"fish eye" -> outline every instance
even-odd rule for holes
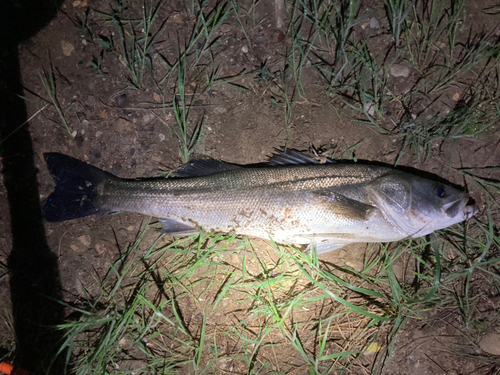
[[[435,188],[435,190],[438,196],[440,197],[444,197],[445,195],[445,188],[441,186],[439,186]]]

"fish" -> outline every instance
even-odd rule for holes
[[[367,164],[331,162],[319,164],[313,159],[294,150],[275,154],[268,163],[238,165],[212,159],[201,159],[184,164],[168,178],[124,179],[66,155],[55,153],[44,153],[45,161],[56,184],[54,190],[43,204],[42,215],[48,222],[60,222],[92,215],[123,211],[139,213],[161,219],[162,231],[173,236],[188,236],[198,234],[202,231],[246,235],[275,241],[282,244],[305,245],[319,254],[338,249],[352,243],[372,243],[397,241],[407,238],[418,238],[468,219],[478,212],[478,206],[469,203],[469,195],[444,183],[434,181],[390,167]]]

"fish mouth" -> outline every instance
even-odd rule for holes
[[[469,196],[466,196],[461,199],[448,203],[443,206],[444,211],[447,216],[453,218],[462,215],[464,220],[469,218],[473,216],[477,213],[479,209],[477,205],[473,204],[468,205],[469,200]]]

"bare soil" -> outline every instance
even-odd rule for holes
[[[55,19],[34,37],[19,47],[23,84],[29,99],[26,103],[31,120],[28,125],[32,135],[41,201],[49,195],[54,185],[43,160],[44,152],[61,152],[125,178],[152,177],[181,164],[177,140],[171,131],[176,125],[171,110],[155,109],[172,96],[174,85],[166,85],[167,99],[145,74],[143,88],[134,90],[127,85],[127,70],[114,53],[105,56],[101,65],[106,76],[98,76],[90,63],[101,53],[101,46],[88,40],[74,24],[84,17],[87,8],[109,11],[107,1],[77,0],[64,3]],[[188,71],[188,98],[194,97],[190,117],[192,126],[203,120],[204,132],[197,153],[236,164],[246,164],[266,161],[275,149],[289,148],[298,150],[337,149],[339,155],[349,146],[360,144],[354,150],[356,159],[394,164],[401,148],[401,140],[395,136],[378,134],[372,127],[358,123],[336,98],[324,94],[318,74],[311,69],[304,69],[306,98],[297,98],[289,126],[285,126],[285,105],[273,93],[272,84],[257,80],[255,71],[266,63],[272,73],[283,70],[283,58],[290,43],[276,26],[274,18],[270,16],[258,25],[246,24],[249,42],[234,17],[228,18],[217,32],[221,42],[216,63],[224,77],[241,76],[233,82],[248,89],[244,91],[227,84],[212,87],[208,92],[202,90],[204,76]],[[48,245],[57,256],[64,300],[71,303],[80,299],[85,290],[90,294],[98,292],[98,280],[107,272],[110,262],[134,241],[145,219],[141,215],[122,213],[91,217],[60,223],[45,223]],[[401,331],[386,374],[494,374],[476,357],[485,356],[477,344],[484,333],[480,327],[466,326],[457,308],[443,316],[429,312],[425,321],[412,321]],[[467,167],[476,168],[498,166],[500,162],[500,139],[497,133],[488,136],[437,145],[425,161],[405,154],[399,164],[437,175],[457,185],[464,185],[464,178],[456,169]],[[165,55],[175,57],[182,42],[194,23],[181,2],[168,1],[161,10],[159,18],[166,20],[166,31],[155,48],[166,50]],[[51,63],[54,69],[57,86],[57,97],[63,109],[72,104],[66,115],[72,135],[54,124],[59,118],[53,106],[40,98],[48,99],[40,79],[43,70],[48,71]],[[8,207],[5,191],[0,183],[0,259],[5,263],[11,247]],[[361,265],[365,245],[353,245],[341,251],[324,254],[321,258],[330,263],[352,264],[354,268]],[[478,1],[468,5],[471,23],[496,25],[499,17],[483,13]],[[499,301],[497,296],[478,305],[483,320],[498,324]],[[95,12],[90,12],[89,25],[94,35],[110,35],[112,27],[102,21]],[[255,7],[256,20],[273,14],[274,2],[264,2]],[[212,318],[220,320],[221,325],[232,324],[229,318],[221,318],[232,309],[230,300],[224,303]],[[152,61],[155,78],[162,77],[167,70],[155,54]],[[474,186],[469,185],[472,197],[484,211],[484,194]],[[394,90],[404,90],[415,75],[396,78]],[[242,255],[236,251],[228,254],[228,262],[242,263]],[[366,374],[376,356],[366,355]],[[248,264],[248,273],[257,270],[256,265]],[[482,288],[482,279],[473,281],[473,285]],[[388,29],[383,17],[379,17],[382,28]],[[299,363],[296,374],[306,371]],[[246,371],[242,368],[233,368],[233,372]],[[256,241],[256,248],[267,246]],[[7,288],[7,280],[2,280],[3,289]],[[3,301],[8,301],[8,293],[4,293]],[[242,2],[247,9],[252,2]],[[375,7],[367,0],[366,7]],[[235,316],[244,313],[241,307]],[[348,152],[343,158],[352,158]]]

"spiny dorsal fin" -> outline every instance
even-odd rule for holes
[[[298,165],[303,164],[319,164],[318,160],[313,159],[313,158],[302,153],[297,151],[291,150],[282,151],[276,150],[277,154],[273,155],[267,164],[267,165],[274,166]],[[332,163],[331,159],[326,159],[325,163]]]
[[[182,165],[182,166],[171,174],[172,177],[194,177],[205,176],[217,173],[225,172],[242,168],[255,168],[275,166],[308,165],[320,164],[319,162],[311,157],[303,154],[297,151],[290,150],[282,151],[276,150],[276,154],[274,154],[268,162],[262,163],[243,165],[237,165],[215,160],[216,159],[203,159],[191,161]],[[334,163],[330,159],[326,159],[325,163]]]

